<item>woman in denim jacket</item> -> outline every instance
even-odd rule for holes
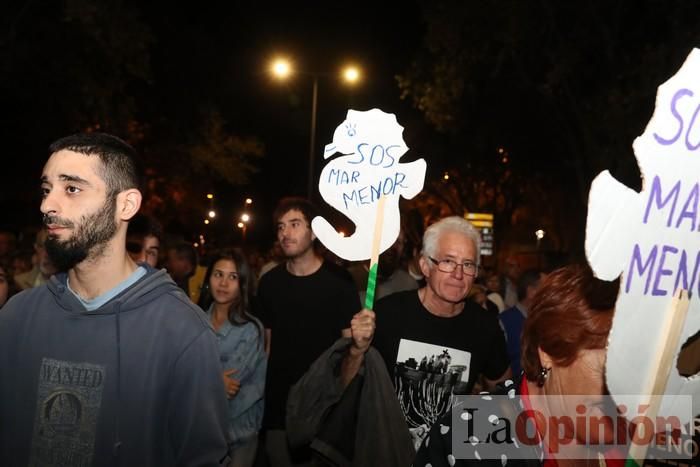
[[[242,252],[238,248],[221,252],[213,257],[205,277],[204,288],[200,305],[206,312],[215,331],[219,346],[223,380],[228,399],[229,432],[232,441],[231,448],[232,461],[229,467],[249,467],[254,463],[258,440],[258,433],[261,427],[264,404],[264,392],[267,358],[264,349],[263,327],[261,323],[249,313],[249,298],[250,270]]]

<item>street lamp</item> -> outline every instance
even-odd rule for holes
[[[240,217],[240,220],[237,225],[242,231],[242,238],[243,242],[245,242],[248,224],[251,218],[249,214],[244,212]]]
[[[346,67],[343,71],[342,75],[344,80],[349,83],[354,83],[360,80],[360,70],[356,67],[351,65]]]
[[[292,72],[292,68],[291,64],[288,59],[281,57],[277,57],[271,64],[270,69],[273,75],[280,79],[286,79]]]
[[[538,269],[541,269],[541,255],[540,244],[545,235],[545,231],[541,229],[539,229],[535,231],[536,241],[536,247],[537,257]]]
[[[311,114],[308,174],[307,197],[311,200],[314,184],[314,149],[316,137],[316,128],[318,100],[318,82],[320,77],[329,75],[329,73],[307,72],[295,71],[290,61],[285,58],[277,58],[271,62],[270,71],[278,80],[285,80],[294,73],[306,74],[312,77],[312,99]],[[341,71],[341,78],[348,84],[353,85],[360,81],[361,74],[359,67],[352,65],[347,65]]]
[[[545,231],[541,229],[539,229],[535,231],[535,235],[537,239],[538,243],[543,239],[545,235]]]

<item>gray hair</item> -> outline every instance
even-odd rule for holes
[[[476,263],[480,265],[480,246],[481,240],[479,232],[473,226],[470,222],[463,218],[458,216],[451,216],[442,219],[434,223],[427,228],[423,237],[423,246],[421,254],[425,257],[434,257],[437,252],[437,247],[439,239],[445,232],[455,232],[460,233],[472,240],[476,249]]]

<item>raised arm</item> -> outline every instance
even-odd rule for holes
[[[351,343],[341,365],[341,382],[344,388],[351,382],[359,370],[364,360],[364,356],[369,348],[373,338],[376,325],[375,322],[375,313],[371,310],[363,309],[352,317],[350,328],[342,330],[342,336],[353,339]]]

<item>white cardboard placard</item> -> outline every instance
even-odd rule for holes
[[[636,394],[649,385],[653,362],[666,337],[661,331],[663,315],[677,288],[690,291],[690,305],[666,388],[665,395],[694,395],[693,414],[700,413],[700,376],[696,374],[688,378],[681,376],[676,367],[681,346],[700,330],[700,214],[699,210],[700,154],[700,50],[694,49],[676,75],[658,88],[655,111],[643,134],[634,140],[633,148],[643,179],[643,190],[638,193],[615,180],[607,170],[599,174],[591,185],[586,233],[586,255],[597,277],[610,281],[622,273],[619,293],[608,347],[606,377],[612,395]],[[671,413],[674,398],[665,398],[658,414]]]
[[[343,154],[331,160],[322,170],[319,181],[319,190],[324,200],[351,220],[357,228],[351,236],[343,237],[324,217],[318,216],[312,220],[312,231],[326,247],[340,257],[350,261],[367,260],[371,255],[378,198],[386,196],[383,226],[379,251],[383,252],[391,246],[398,237],[400,226],[399,196],[410,199],[422,191],[427,163],[422,159],[407,163],[400,163],[399,159],[409,150],[402,137],[403,127],[399,125],[394,114],[385,113],[377,108],[367,111],[348,110],[346,120],[335,129],[332,143],[326,145],[323,157],[327,159],[337,153]]]

